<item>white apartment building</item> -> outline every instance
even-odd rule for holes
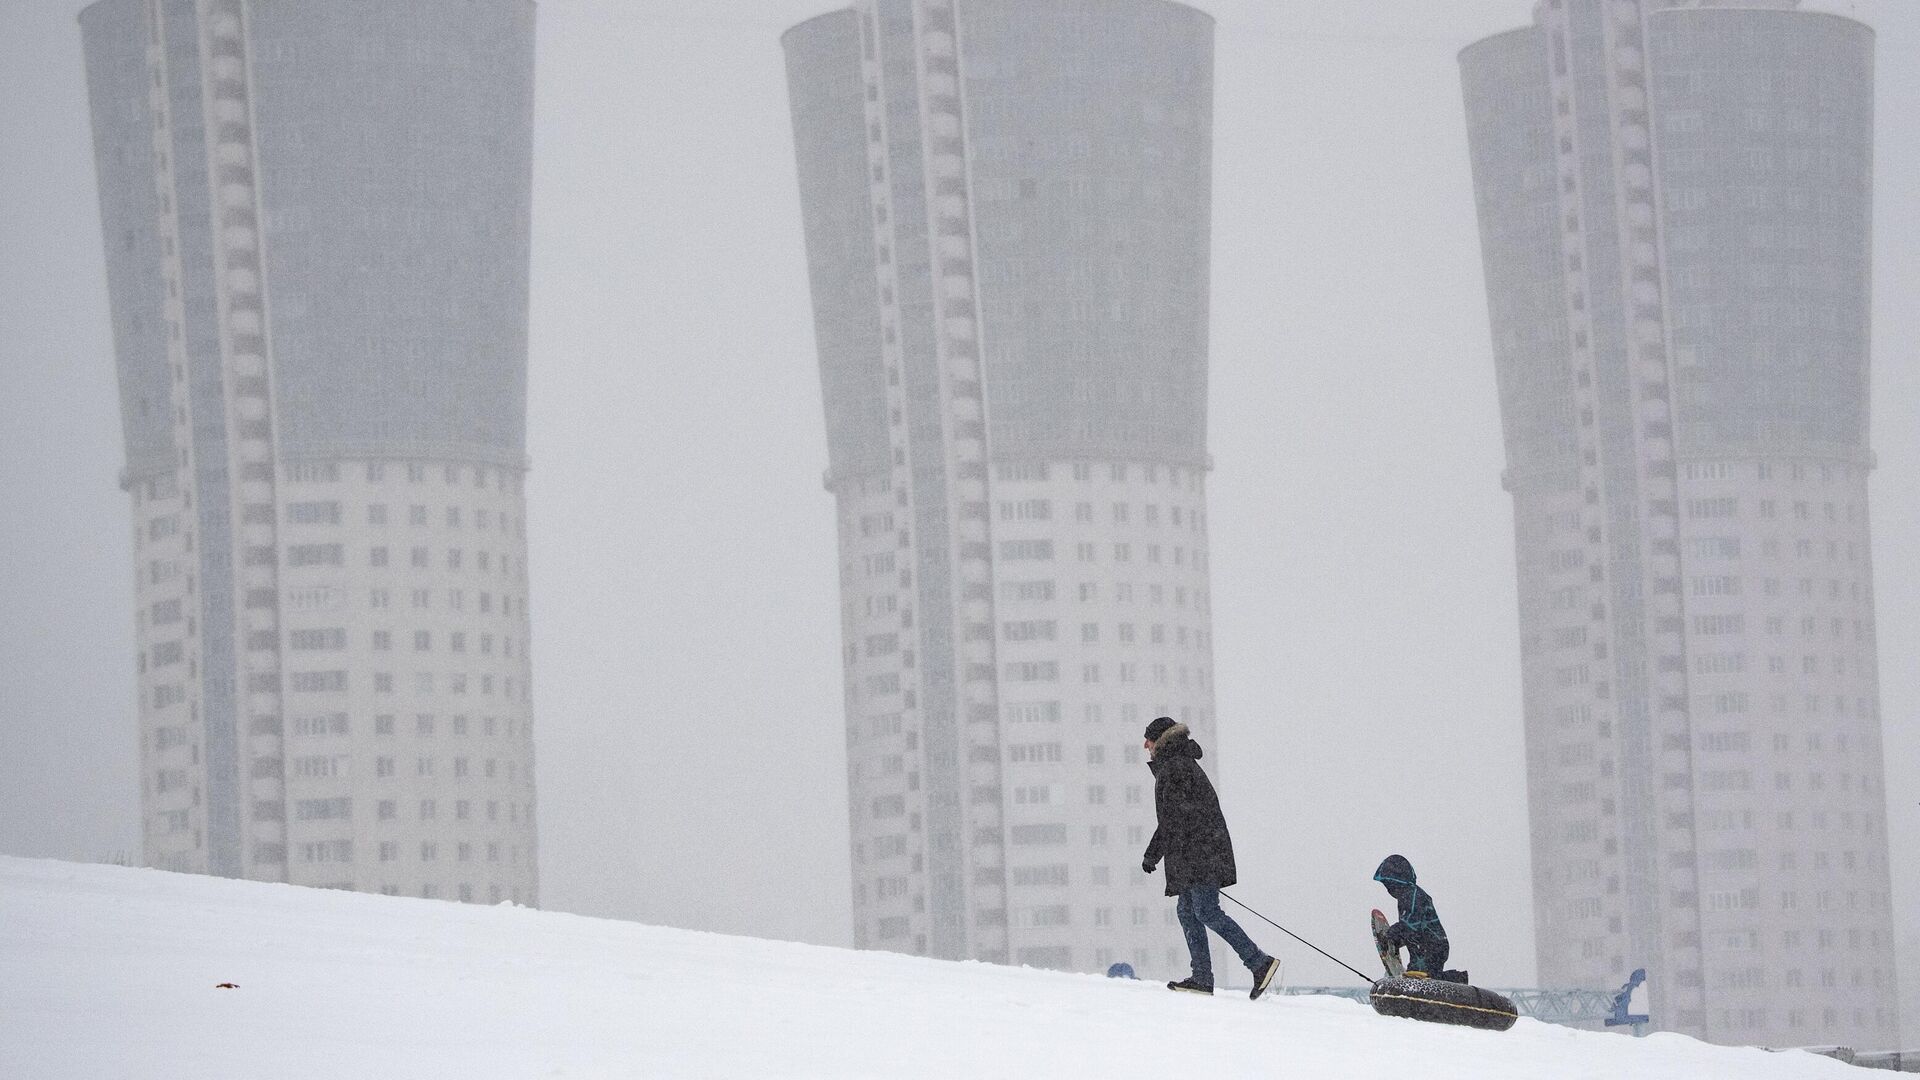
[[[1613,986],[1644,965],[1657,1026],[1721,1042],[1892,1048],[1897,1030],[1868,497],[1868,414],[1873,32],[1853,20],[1769,2],[1541,0],[1533,25],[1473,44],[1461,56],[1516,532],[1538,958],[1546,985]]]
[[[146,863],[163,869],[476,902],[537,902],[524,487],[526,284],[533,6],[523,0],[292,5],[240,0],[101,0],[82,13],[134,523],[140,743]]]
[[[1202,13],[1161,0],[1027,3],[1008,0],[878,0],[812,19],[785,35],[800,177],[840,542],[855,936],[860,946],[1085,971],[1126,960],[1144,974],[1183,972],[1187,956],[1160,878],[1141,873],[1139,859],[1153,830],[1152,782],[1139,745],[1147,721],[1170,714],[1214,749],[1206,511],[1205,399],[1212,21]]]

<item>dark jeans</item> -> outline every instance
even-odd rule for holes
[[[1180,894],[1177,900],[1176,913],[1183,930],[1190,955],[1194,980],[1210,987],[1213,983],[1211,957],[1205,931],[1210,928],[1229,945],[1257,978],[1271,958],[1258,948],[1234,920],[1220,908],[1219,889],[1211,886],[1196,886]]]

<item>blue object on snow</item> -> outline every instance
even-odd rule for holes
[[[1131,965],[1125,962],[1116,962],[1109,967],[1106,973],[1107,977],[1114,978],[1137,979],[1135,972]]]
[[[1628,982],[1614,996],[1612,1014],[1603,1021],[1607,1027],[1632,1025],[1635,1036],[1643,1034],[1643,1027],[1650,1022],[1650,1016],[1646,1014],[1630,1014],[1628,1010],[1633,991],[1647,980],[1645,968],[1639,968],[1633,972]]]

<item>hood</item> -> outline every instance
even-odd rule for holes
[[[1183,724],[1177,724],[1167,730],[1155,740],[1149,764],[1172,757],[1182,756],[1199,759],[1204,755],[1200,744],[1191,739],[1188,727]]]
[[[1374,880],[1382,883],[1390,893],[1398,896],[1402,890],[1411,889],[1417,885],[1417,878],[1414,870],[1409,861],[1401,855],[1395,854],[1389,856],[1381,863],[1374,876]]]

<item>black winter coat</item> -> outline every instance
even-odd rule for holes
[[[1149,766],[1155,778],[1156,831],[1145,853],[1145,862],[1152,865],[1164,858],[1166,866],[1166,896],[1176,896],[1196,886],[1228,887],[1237,883],[1235,862],[1229,833],[1214,788],[1197,760],[1203,755],[1200,745],[1192,740],[1185,725],[1177,725],[1163,734]]]
[[[1408,944],[1414,953],[1421,955],[1437,955],[1443,961],[1448,951],[1446,933],[1429,894],[1418,886],[1415,871],[1408,860],[1397,854],[1384,859],[1374,876],[1397,902],[1400,919],[1387,930],[1391,940]]]

